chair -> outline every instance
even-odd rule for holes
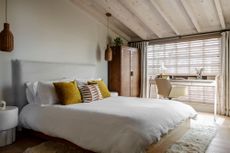
[[[163,96],[161,97],[170,99],[174,98],[177,98],[182,96],[186,96],[187,94],[187,87],[181,86],[172,86],[169,80],[157,78],[155,80],[157,88],[158,95]]]

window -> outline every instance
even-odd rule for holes
[[[156,75],[162,73],[160,68],[163,63],[166,68],[166,73],[172,75],[196,75],[196,68],[204,68],[203,75],[210,76],[215,76],[220,73],[221,61],[220,62],[221,38],[212,38],[208,39],[190,41],[171,43],[161,44],[149,45],[147,51],[147,69],[148,77]],[[214,103],[214,95],[215,89],[212,87],[203,87],[201,86],[197,87],[189,87],[189,95],[183,99],[186,101],[198,102],[209,103]]]

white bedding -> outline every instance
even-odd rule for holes
[[[111,97],[91,103],[86,103],[70,105],[59,105],[41,106],[34,104],[29,104],[23,108],[20,114],[20,121],[23,127],[35,130],[46,134],[52,136],[63,138],[82,147],[96,152],[107,153],[138,153],[145,152],[145,149],[151,144],[159,140],[161,135],[167,133],[169,129],[172,129],[185,119],[194,117],[197,114],[191,106],[182,103],[170,100],[148,99],[125,97]]]

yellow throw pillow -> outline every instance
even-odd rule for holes
[[[81,103],[82,101],[80,92],[78,88],[77,89],[77,85],[76,81],[71,81],[73,82],[61,82],[53,83],[58,97],[61,103],[61,104],[65,105],[72,104]]]
[[[87,84],[98,84],[98,86],[103,98],[110,97],[111,96],[109,91],[106,85],[103,80],[92,80],[87,82],[89,83]]]

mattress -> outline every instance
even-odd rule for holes
[[[168,132],[169,130],[174,128],[186,119],[195,117],[197,113],[192,107],[183,103],[171,100],[151,99],[128,97],[123,97],[119,96],[117,97],[111,97],[90,103],[85,103],[69,105],[47,105],[27,104],[22,110],[20,114],[20,124],[25,128],[31,129],[48,135],[65,139],[81,147],[95,152],[108,153],[140,153],[144,152],[150,144],[155,143],[160,140],[160,137]]]

